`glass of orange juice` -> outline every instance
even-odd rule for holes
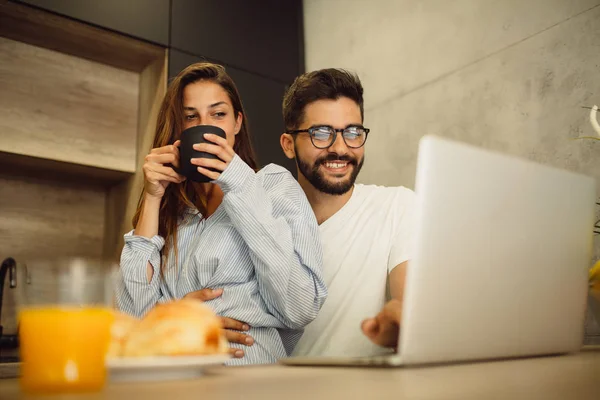
[[[102,389],[106,380],[105,357],[110,339],[110,330],[113,318],[111,308],[114,265],[101,260],[73,258],[47,261],[28,262],[27,276],[18,286],[18,312],[21,365],[21,388],[26,392],[48,393],[94,391]]]

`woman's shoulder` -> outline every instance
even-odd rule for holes
[[[290,171],[283,167],[276,164],[272,163],[265,166],[258,171],[257,174],[263,181],[266,184],[273,184],[273,182],[278,183],[289,182],[293,182],[297,184],[297,182]]]
[[[277,164],[271,163],[258,170],[257,174],[260,175],[266,176],[273,175],[287,175],[292,178],[294,178],[293,177],[290,171],[283,167]]]
[[[302,188],[296,179],[288,169],[276,164],[269,164],[256,173],[260,180],[267,195],[270,199],[272,203],[272,210],[275,216],[286,215],[299,215],[309,220],[314,222],[314,228],[317,229],[316,219],[304,192]]]
[[[279,165],[271,163],[267,165],[258,171],[257,175],[261,180],[265,189],[270,192],[276,191],[282,193],[292,193],[296,194],[302,191],[300,186],[290,171]]]

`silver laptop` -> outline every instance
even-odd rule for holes
[[[359,365],[394,366],[485,360],[576,352],[582,346],[587,294],[587,273],[591,260],[594,220],[595,182],[592,178],[433,136],[425,136],[420,143],[416,183],[418,201],[415,252],[407,273],[398,352],[388,356],[352,358],[333,358],[297,357],[280,360],[287,365]]]

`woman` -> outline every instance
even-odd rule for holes
[[[218,315],[245,322],[254,341],[241,359],[232,359],[229,364],[269,363],[287,355],[299,337],[296,333],[315,318],[326,297],[326,289],[321,277],[322,257],[317,222],[303,191],[288,171],[276,165],[269,165],[257,172],[245,115],[237,88],[222,66],[208,63],[198,63],[187,67],[170,84],[159,113],[153,149],[146,157],[143,168],[145,183],[138,208],[133,220],[134,230],[125,235],[125,244],[121,257],[123,284],[117,295],[118,306],[122,311],[140,317],[159,302],[182,298],[204,288],[223,288],[221,296],[206,302]],[[196,125],[215,125],[226,131],[226,139],[213,135],[204,135],[208,143],[194,145],[194,149],[217,155],[219,159],[191,159],[200,172],[213,180],[209,183],[189,182],[175,171],[180,164],[189,160],[179,160],[179,138],[182,131]]]

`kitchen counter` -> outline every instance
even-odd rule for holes
[[[9,363],[0,363],[0,379],[13,378],[14,378],[18,377],[19,373],[19,369],[20,363],[16,362],[13,362]]]
[[[227,399],[330,399],[369,399],[373,398],[414,399],[525,399],[529,400],[576,399],[600,399],[600,349],[587,349],[577,354],[562,356],[414,368],[379,369],[373,368],[341,368],[291,367],[275,365],[246,367],[216,367],[200,379],[180,381],[108,384],[102,393],[70,396],[68,398],[126,400],[141,398],[151,400],[208,398],[212,400]],[[37,398],[34,396],[26,396],[20,392],[17,378],[0,380],[1,400]]]

